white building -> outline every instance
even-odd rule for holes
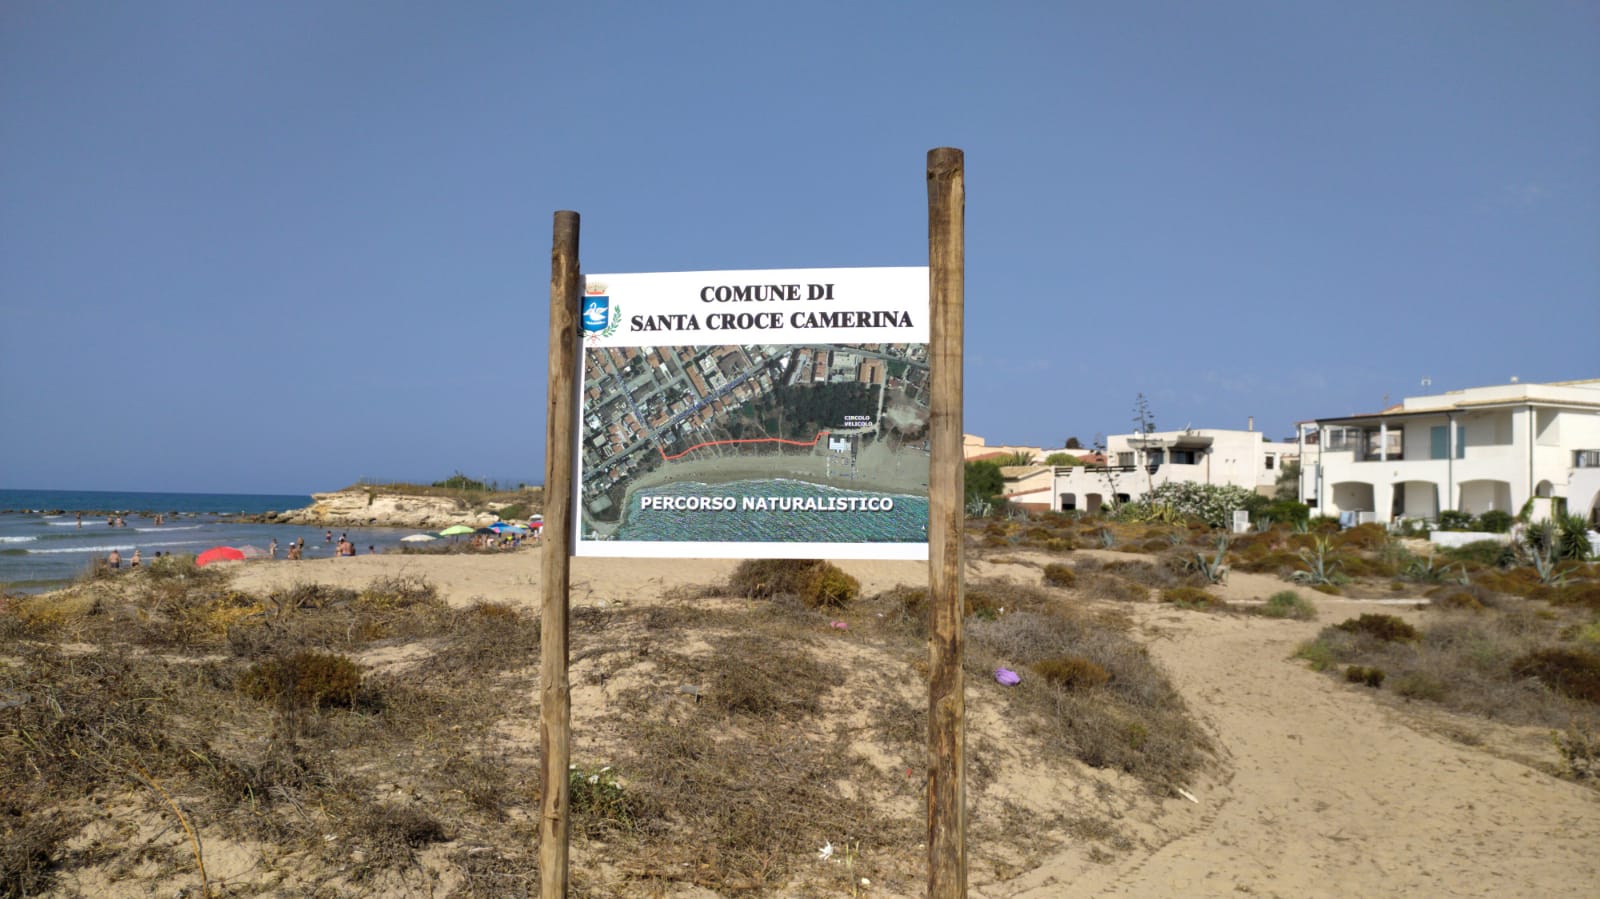
[[[1063,467],[1037,466],[1001,469],[1007,478],[1006,498],[1014,504],[1038,510],[1095,512],[1106,503],[1141,500],[1149,490],[1169,482],[1188,482],[1236,486],[1272,496],[1283,463],[1298,457],[1299,445],[1292,443],[1270,443],[1262,433],[1251,430],[1189,429],[1190,430],[1112,435],[1107,438],[1107,465]]]
[[[1391,521],[1397,518],[1436,520],[1441,510],[1457,510],[1475,515],[1493,509],[1517,515],[1530,498],[1549,497],[1552,503],[1535,504],[1541,515],[1553,503],[1595,520],[1600,482],[1600,379],[1540,384],[1506,384],[1411,398],[1378,414],[1320,418],[1301,425],[1302,464],[1300,496],[1318,514],[1337,515],[1352,513],[1361,520]]]

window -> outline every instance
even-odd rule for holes
[[[1373,461],[1385,458],[1390,461],[1396,461],[1404,459],[1404,429],[1396,428],[1386,431],[1374,428],[1363,430],[1362,435],[1362,461]]]
[[[1449,458],[1448,426],[1432,426],[1430,430],[1430,458],[1436,460]],[[1463,459],[1466,442],[1464,425],[1456,423],[1456,449],[1455,458]]]
[[[1275,461],[1275,457],[1271,455],[1264,456],[1265,469],[1270,470],[1274,469]]]
[[[1134,453],[1130,452],[1119,452],[1117,455],[1117,464],[1122,467],[1131,467],[1135,465],[1134,457]]]
[[[1184,450],[1174,449],[1171,453],[1171,460],[1173,464],[1197,464],[1198,458],[1198,453],[1193,450]]]
[[[1326,451],[1347,451],[1355,449],[1361,432],[1355,428],[1334,427],[1324,428],[1326,436],[1324,447]]]

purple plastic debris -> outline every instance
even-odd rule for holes
[[[998,683],[1008,686],[1012,686],[1020,683],[1020,677],[1015,671],[1002,667],[995,670],[995,678]]]

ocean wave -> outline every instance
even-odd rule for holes
[[[206,525],[195,524],[197,525],[182,526],[138,527],[133,530],[140,532],[159,532],[180,531],[198,529]]]
[[[14,543],[31,542],[38,538],[32,536],[0,536],[0,543]]]
[[[135,550],[135,544],[111,544],[82,546],[70,548],[54,549],[31,549],[25,550],[26,554],[35,555],[74,553],[105,552],[116,550],[120,552]]]

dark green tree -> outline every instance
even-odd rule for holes
[[[965,463],[965,483],[964,500],[969,503],[975,500],[987,500],[1002,493],[1004,482],[999,466],[992,461],[980,460]]]

